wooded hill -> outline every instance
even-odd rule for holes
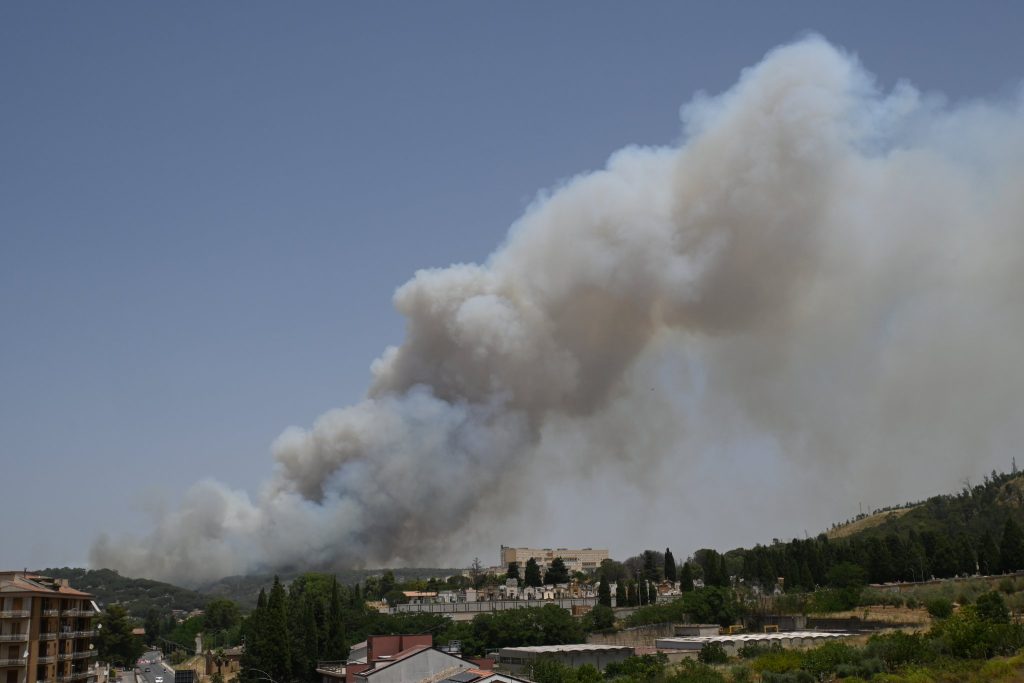
[[[72,587],[92,594],[101,607],[116,603],[120,604],[132,615],[141,617],[152,607],[163,613],[175,609],[189,611],[203,607],[211,598],[195,591],[155,580],[124,577],[110,569],[89,570],[85,569],[64,567],[39,570],[39,574],[56,578],[67,578]]]
[[[830,585],[829,572],[839,564],[860,566],[869,582],[910,581],[977,573],[990,574],[1024,569],[1024,475],[1015,473],[993,473],[983,483],[950,495],[939,495],[912,506],[901,506],[874,525],[868,525],[847,536],[832,540],[824,533],[815,538],[729,551],[723,556],[729,573],[765,587],[775,587],[778,577],[784,577],[784,589],[812,590],[814,585]],[[722,574],[715,563],[722,561],[713,550],[697,552],[698,564],[716,574]]]

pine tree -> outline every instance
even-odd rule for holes
[[[674,582],[677,580],[677,570],[674,557],[669,548],[666,548],[664,559],[664,576],[667,581]]]
[[[683,592],[690,592],[694,590],[693,572],[689,562],[684,562],[680,575],[680,590]]]
[[[606,607],[611,607],[611,595],[610,586],[605,576],[602,574],[598,588],[598,604],[608,606]]]
[[[1004,573],[1024,569],[1024,534],[1018,524],[1011,517],[1005,522],[1000,548],[1000,568]]]
[[[544,578],[545,585],[565,584],[569,582],[569,573],[564,561],[561,557],[555,557],[547,571]]]

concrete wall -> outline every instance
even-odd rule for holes
[[[612,633],[590,633],[585,641],[589,644],[614,645],[624,645],[634,647],[643,646],[654,647],[656,639],[674,636],[674,623],[663,623],[636,627],[622,630]]]

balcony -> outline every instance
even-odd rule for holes
[[[73,653],[73,659],[82,659],[91,657],[95,655],[95,651],[83,650],[85,651],[80,651]]]
[[[58,655],[60,661],[68,661],[72,659],[75,653],[69,652],[65,652]]]
[[[2,610],[0,613],[0,618],[27,618],[31,615],[29,610]]]
[[[37,661],[41,664],[51,664],[57,661],[57,655],[48,655],[46,656],[39,656]]]
[[[75,609],[69,609],[61,611],[61,616],[66,617],[92,617],[96,613],[91,610]]]
[[[48,633],[39,633],[39,640],[42,641],[55,640],[57,637],[57,633],[53,632]]]
[[[91,638],[97,635],[97,630],[83,630],[81,631],[77,631],[72,633],[70,637],[81,638]]]
[[[95,676],[96,675],[94,671],[84,671],[80,672],[74,672],[71,676],[72,680],[80,680]]]
[[[0,634],[0,642],[28,642],[28,633],[14,633],[12,634]]]
[[[57,683],[69,683],[73,680],[71,675],[57,675],[56,678]]]
[[[60,617],[60,609],[42,609],[41,612],[41,616],[46,617]]]
[[[26,665],[26,659],[22,658],[12,659],[9,658],[5,659],[0,659],[0,667],[22,667]]]

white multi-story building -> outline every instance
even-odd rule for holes
[[[609,559],[609,551],[605,549],[584,548],[580,549],[558,548],[554,549],[548,548],[543,549],[519,547],[518,548],[501,546],[501,566],[506,569],[510,563],[515,562],[520,566],[520,576],[524,572],[526,562],[532,557],[544,572],[554,559],[560,557],[570,572],[591,572],[597,569],[603,560]]]

